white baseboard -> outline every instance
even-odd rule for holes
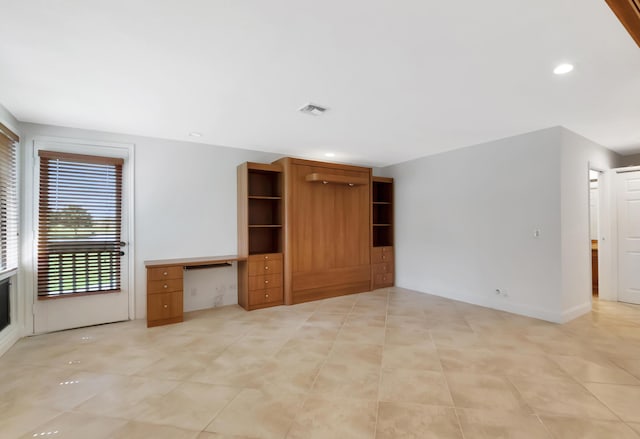
[[[589,301],[571,308],[562,312],[561,319],[560,323],[565,323],[583,315],[591,311],[592,309],[592,305],[590,301]]]
[[[589,308],[585,311],[575,310],[575,317],[571,317],[573,309],[568,311],[567,314],[541,308],[535,307],[529,305],[511,302],[499,299],[497,300],[492,297],[484,297],[479,295],[463,294],[445,294],[431,290],[427,293],[417,289],[398,285],[399,288],[404,288],[425,294],[429,294],[463,302],[484,307],[507,312],[550,322],[555,323],[564,323],[589,311],[591,304],[588,304]]]

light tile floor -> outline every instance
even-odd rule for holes
[[[397,288],[393,288],[300,305],[249,312],[233,306],[187,314],[185,323],[148,329],[142,320],[60,332],[23,339],[0,359],[0,437],[13,438],[275,438],[368,438],[563,438],[640,438],[640,306],[595,301],[593,312],[562,326]]]

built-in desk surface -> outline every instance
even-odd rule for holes
[[[164,325],[183,321],[183,270],[190,268],[201,268],[217,266],[239,261],[246,261],[248,258],[235,255],[227,255],[223,256],[212,256],[144,261],[147,269],[147,327]]]
[[[237,255],[225,255],[223,256],[219,256],[197,257],[187,258],[169,259],[145,261],[146,268],[151,268],[173,266],[194,267],[229,263],[237,261],[243,261],[247,260],[247,257],[241,257]]]

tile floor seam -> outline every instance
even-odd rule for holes
[[[603,401],[596,395],[587,388],[585,384],[581,382],[576,378],[572,375],[570,375],[571,378],[590,395],[594,398],[608,410],[617,418],[619,422],[624,422],[624,421],[621,416],[617,413],[607,404]],[[632,387],[627,385],[623,385],[623,387]],[[607,384],[610,385],[617,385],[615,384]]]
[[[549,436],[549,438],[554,439],[563,439],[561,438],[557,438],[552,432],[549,428],[543,421],[540,415],[536,414],[534,414],[534,415],[542,425],[547,432]]]
[[[380,393],[382,382],[383,367],[384,349],[386,345],[387,331],[387,323],[389,308],[390,295],[387,291],[386,297],[385,312],[385,321],[383,341],[381,356],[380,361],[379,376],[377,393],[376,404],[376,416],[375,420],[373,438],[375,439],[377,435],[380,407]]]
[[[313,394],[313,389],[324,366],[327,362],[329,357],[333,351],[337,340],[337,334],[333,341],[332,340],[332,345],[325,357],[322,361],[315,374],[314,378],[305,395],[297,413],[290,425],[284,437],[286,439],[289,435],[291,430],[295,424],[301,414],[303,409],[310,398],[319,396]],[[341,329],[345,322],[342,322],[340,329]]]
[[[242,392],[248,388],[240,388],[240,389],[237,394],[226,403],[215,415],[205,427],[200,431],[203,432],[208,432],[207,429],[216,419],[235,399],[237,399]]]
[[[458,408],[453,396],[447,377],[442,366],[441,362],[440,361],[441,371],[442,375],[443,375],[446,386],[449,393],[450,398],[452,402],[453,408],[456,418],[462,437],[462,439],[465,439],[464,429],[463,429],[458,412]]]

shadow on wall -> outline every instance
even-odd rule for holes
[[[623,167],[634,166],[640,166],[640,153],[637,154],[625,156],[622,157],[622,165]]]

